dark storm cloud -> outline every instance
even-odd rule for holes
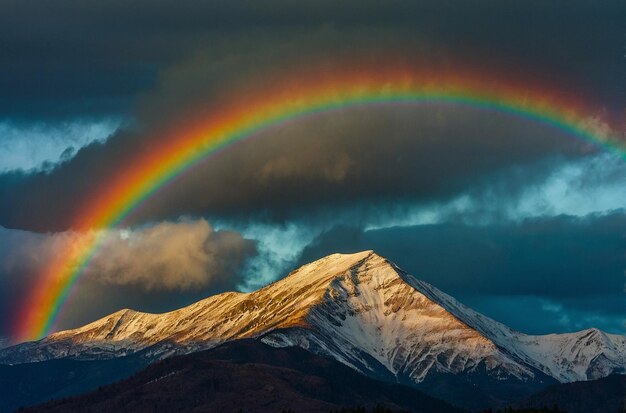
[[[430,47],[419,52],[442,56],[453,65],[457,56],[471,57],[485,64],[496,61],[523,70],[532,67],[549,81],[566,78],[597,95],[608,105],[623,106],[626,97],[624,88],[623,29],[624,4],[618,0],[592,4],[586,1],[550,2],[483,1],[479,2],[431,1],[382,3],[377,1],[342,2],[324,1],[293,2],[282,0],[259,3],[255,1],[128,1],[116,0],[107,2],[59,0],[43,3],[30,0],[8,0],[3,2],[0,18],[0,41],[3,52],[0,58],[0,117],[40,117],[50,116],[75,117],[82,114],[126,114],[138,92],[149,90],[160,70],[198,51],[220,54],[223,43],[239,39],[258,39],[257,49],[272,49],[272,37],[287,38],[324,27],[333,27],[339,35],[326,47],[332,49],[345,42],[343,33],[377,31],[404,34],[397,37],[396,45],[411,43],[418,39]],[[362,34],[355,44],[367,47],[372,38]]]
[[[187,173],[174,184],[160,192],[134,215],[134,222],[176,217],[182,214],[205,214],[226,216],[261,215],[270,220],[281,220],[324,205],[342,206],[361,201],[374,200],[378,203],[399,198],[429,200],[447,196],[463,190],[496,171],[505,172],[527,163],[537,163],[537,168],[526,172],[519,185],[532,183],[535,174],[539,178],[549,167],[538,160],[549,158],[565,159],[586,154],[590,147],[553,129],[504,115],[450,107],[426,108],[395,108],[360,109],[303,121],[261,133],[253,139],[230,148]],[[133,163],[136,153],[150,149],[149,136],[130,132],[112,138],[104,144],[94,144],[80,151],[74,158],[50,172],[31,174],[16,172],[0,176],[0,194],[5,201],[0,206],[0,225],[40,230],[65,229],[85,198],[97,195],[97,189],[105,187],[113,175]]]
[[[589,328],[598,328],[608,333],[621,334],[626,333],[626,315],[623,310],[626,304],[626,297],[616,294],[612,296],[603,295],[586,297],[574,300],[566,298],[561,298],[553,300],[535,296],[505,295],[479,295],[475,296],[467,295],[463,297],[464,304],[478,310],[519,331],[530,334],[538,334],[561,333],[577,331]]]
[[[90,116],[120,114],[133,119],[132,126],[102,144],[94,143],[54,170],[36,173],[13,172],[0,175],[0,226],[39,230],[65,230],[83,201],[108,183],[114,173],[130,165],[139,154],[150,150],[159,131],[184,126],[192,112],[219,104],[220,97],[258,81],[279,83],[281,70],[316,63],[322,71],[333,71],[332,61],[360,56],[372,64],[385,65],[388,52],[417,59],[431,68],[465,71],[465,62],[515,76],[520,74],[587,93],[598,105],[598,113],[622,113],[625,87],[620,1],[591,6],[584,2],[568,2],[566,7],[536,2],[484,2],[466,3],[431,1],[416,4],[396,3],[382,8],[380,3],[290,2],[205,2],[74,2],[67,0],[41,4],[28,1],[5,1],[0,19],[0,38],[4,44],[0,62],[0,117]],[[284,219],[301,206],[403,197],[423,198],[444,196],[494,171],[554,154],[569,157],[589,150],[557,132],[499,116],[441,108],[428,111],[355,111],[328,119],[318,119],[263,133],[256,141],[237,146],[186,175],[172,189],[163,192],[135,217],[137,222],[189,214],[267,214],[273,219]]]
[[[333,251],[357,251],[368,245],[383,255],[395,256],[400,266],[452,293],[459,293],[472,290],[476,293],[537,295],[553,297],[575,297],[580,295],[622,293],[624,289],[626,264],[626,215],[623,211],[605,216],[578,218],[563,216],[523,221],[519,223],[482,226],[472,226],[448,224],[393,228],[368,231],[344,228],[337,228],[329,232],[303,253],[302,262],[308,262]]]
[[[548,331],[558,323],[561,331],[577,327],[575,313],[590,315],[596,314],[611,321],[611,330],[624,332],[626,319],[625,271],[626,267],[626,214],[622,211],[613,214],[580,218],[561,216],[528,220],[517,223],[477,226],[453,224],[428,225],[367,231],[356,228],[336,227],[322,235],[303,252],[299,262],[305,263],[334,252],[352,252],[371,248],[395,262],[406,271],[442,289],[477,309],[501,321],[511,322],[513,327],[522,329],[533,323],[533,332]],[[535,319],[516,324],[515,305],[534,302],[536,312],[556,313],[552,319]],[[557,323],[561,316],[570,316],[569,320]],[[511,308],[501,304],[511,299]],[[590,317],[585,327],[594,325]]]
[[[243,238],[237,232],[215,231],[206,220],[183,220],[176,222],[165,222],[131,231],[113,231],[108,234],[99,251],[74,287],[67,309],[59,318],[60,328],[69,328],[84,324],[123,307],[141,309],[145,311],[162,311],[174,309],[214,293],[234,289],[241,281],[241,268],[248,259],[256,254],[255,242]],[[67,252],[68,246],[89,242],[90,234],[74,232],[43,234],[0,228],[0,336],[5,335],[9,332],[10,325],[36,282],[34,278],[56,255]]]

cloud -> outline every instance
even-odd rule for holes
[[[243,35],[250,39],[260,39],[255,49],[269,51],[277,38],[296,39],[303,33],[331,27],[338,33],[326,47],[330,49],[343,45],[365,45],[374,38],[362,34],[354,40],[345,34],[351,31],[372,31],[405,32],[392,46],[397,47],[418,38],[450,61],[460,55],[475,56],[479,62],[492,63],[496,56],[522,72],[530,65],[539,67],[538,72],[548,81],[571,78],[572,82],[586,83],[591,91],[621,105],[624,100],[623,89],[614,84],[623,77],[622,25],[623,1],[613,0],[592,5],[582,0],[567,3],[565,8],[560,2],[540,4],[505,1],[478,5],[443,1],[398,2],[383,5],[375,1],[344,2],[320,1],[291,2],[283,0],[264,2],[262,6],[250,0],[199,3],[191,0],[172,2],[141,0],[132,4],[119,0],[110,1],[105,4],[89,1],[60,0],[46,6],[29,1],[8,0],[3,2],[0,28],[4,46],[0,64],[0,116],[32,117],[73,115],[89,113],[123,113],[129,110],[136,96],[152,87],[159,71],[200,50],[210,50]],[[267,32],[274,33],[274,39],[267,36]],[[230,56],[236,57],[236,48]]]
[[[40,231],[66,231],[83,203],[107,185],[114,176],[163,139],[169,139],[201,113],[208,115],[231,93],[244,102],[257,85],[281,84],[284,72],[302,68],[332,75],[341,59],[367,62],[371,66],[390,66],[405,58],[432,70],[464,71],[471,67],[488,68],[506,79],[531,78],[529,85],[553,84],[567,97],[575,89],[591,101],[600,102],[588,125],[605,133],[604,114],[623,113],[623,89],[614,84],[623,72],[624,59],[613,53],[622,34],[617,2],[593,8],[599,20],[587,19],[590,7],[581,1],[564,10],[560,7],[519,5],[495,6],[461,6],[446,2],[423,2],[382,7],[376,2],[359,2],[358,10],[328,2],[297,4],[274,0],[275,7],[260,7],[245,1],[200,4],[184,1],[174,7],[166,2],[151,2],[142,7],[115,1],[106,4],[61,2],[33,14],[23,2],[11,1],[4,6],[0,22],[3,38],[10,46],[0,58],[0,118],[31,119],[123,116],[130,124],[103,144],[92,143],[53,171],[34,173],[13,172],[0,175],[0,226]],[[265,220],[284,221],[321,206],[402,198],[421,200],[444,198],[503,168],[552,156],[579,157],[594,149],[552,129],[490,113],[446,107],[354,110],[297,122],[261,133],[252,140],[232,147],[181,177],[173,189],[163,191],[135,216],[134,224],[175,218],[181,215],[262,215]],[[28,31],[14,29],[13,21],[30,22]],[[580,18],[586,22],[589,36],[580,31]]]
[[[479,295],[475,296],[467,296],[463,299],[465,304],[495,318],[499,321],[520,331],[530,334],[539,334],[572,332],[594,327],[610,333],[619,334],[626,334],[626,315],[623,310],[626,297],[614,296],[590,296],[579,300],[561,299],[557,300],[534,296],[506,295]]]
[[[72,121],[50,122],[23,122],[17,123],[5,121],[0,123],[0,173],[18,169],[26,170],[43,168],[52,169],[56,163],[67,161],[81,148],[95,141],[105,141],[120,126],[120,120],[106,119],[91,120],[79,119]]]
[[[428,203],[399,203],[377,218],[371,217],[365,228],[369,230],[395,227],[454,222],[475,225],[486,225],[502,222],[520,222],[529,218],[550,217],[561,215],[582,217],[592,214],[607,214],[623,209],[626,204],[626,190],[623,185],[626,180],[626,165],[621,157],[608,153],[602,153],[594,156],[590,156],[565,162],[555,162],[550,159],[552,166],[547,168],[544,162],[516,167],[491,175],[449,199]]]
[[[165,222],[144,229],[114,233],[107,238],[85,274],[86,277],[93,277],[103,284],[123,285],[136,285],[147,290],[183,290],[205,288],[209,286],[235,286],[239,277],[238,270],[245,259],[254,254],[254,245],[235,232],[215,232],[206,220],[200,219],[195,221]]]
[[[237,223],[219,222],[215,225],[233,228],[246,238],[256,241],[258,254],[247,261],[242,269],[241,283],[238,288],[244,291],[254,291],[280,278],[295,268],[296,264],[304,249],[309,245],[328,227],[336,226],[336,221],[330,219],[322,224],[312,226],[297,222],[278,224],[271,224],[255,222],[251,223]]]
[[[468,225],[456,223],[446,223],[365,231],[354,227],[337,227],[322,235],[303,252],[301,262],[307,262],[333,251],[352,251],[372,248],[383,255],[396,258],[400,266],[450,292],[462,294],[466,291],[473,291],[477,293],[535,295],[549,297],[573,297],[597,294],[622,293],[626,266],[626,240],[624,236],[626,216],[622,210],[607,215],[579,217],[558,216],[529,219],[521,222],[498,223],[490,225]]]
[[[105,236],[102,246],[73,289],[70,300],[61,316],[58,324],[60,328],[75,327],[123,307],[128,307],[143,310],[162,311],[176,308],[217,292],[234,289],[241,281],[241,270],[246,261],[256,254],[255,243],[232,231],[215,231],[206,220],[183,220],[176,222],[165,222],[133,230],[111,230]],[[3,281],[0,287],[1,306],[0,335],[6,334],[15,311],[20,308],[32,285],[37,283],[36,277],[49,262],[72,246],[80,246],[92,239],[94,233],[82,233],[71,231],[61,233],[39,234],[0,228],[0,275]]]
[[[323,251],[330,253],[341,246],[333,236],[325,237],[325,233],[333,233],[333,229],[340,227],[346,228],[346,236],[354,242],[362,240],[361,233],[374,233],[378,230],[417,227],[455,225],[462,227],[492,228],[523,227],[532,223],[564,216],[583,222],[591,217],[619,216],[626,202],[626,192],[623,188],[626,177],[626,166],[620,158],[612,154],[601,154],[560,163],[547,168],[543,165],[527,165],[494,176],[489,175],[481,182],[447,198],[436,201],[424,201],[405,199],[394,202],[384,198],[335,206],[323,205],[282,222],[220,218],[213,220],[217,228],[234,230],[257,242],[259,255],[247,262],[241,289],[253,290],[280,277],[296,266],[303,251],[319,242],[324,247]],[[365,242],[357,242],[364,249],[372,248]],[[318,256],[310,256],[306,259],[313,259]],[[338,240],[343,239],[339,231]]]
[[[489,175],[530,163],[539,166],[515,185],[531,183],[553,165],[538,162],[543,159],[560,161],[587,155],[589,146],[554,129],[502,114],[487,113],[476,109],[428,106],[412,107],[360,108],[304,120],[261,132],[253,138],[233,146],[204,162],[177,179],[176,184],[157,193],[132,217],[134,223],[174,219],[181,215],[230,216],[259,216],[272,221],[285,221],[324,206],[342,206],[363,202],[414,200],[423,201],[444,199],[475,184]],[[51,171],[31,174],[9,173],[0,176],[0,195],[7,201],[0,204],[0,225],[40,231],[66,230],[86,199],[93,197],[140,154],[152,147],[152,134],[129,130],[110,138],[106,144],[92,144],[81,150],[74,158]]]

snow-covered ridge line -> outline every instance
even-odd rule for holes
[[[258,337],[275,346],[297,345],[314,352],[330,356],[364,373],[417,383],[434,374],[476,375],[485,374],[494,380],[543,381],[551,378],[562,382],[602,377],[614,372],[626,372],[626,337],[606,334],[596,329],[567,334],[536,336],[525,335],[474,311],[431,285],[417,279],[371,250],[353,254],[334,254],[303,266],[286,277],[252,293],[225,293],[213,296],[178,310],[162,314],[151,314],[128,310],[122,310],[80,328],[56,333],[40,341],[0,350],[0,363],[17,363],[64,357],[83,358],[111,358],[146,349],[153,355],[162,356],[213,347],[225,341],[241,338]]]

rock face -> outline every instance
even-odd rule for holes
[[[530,336],[515,331],[470,309],[434,287],[413,277],[371,250],[349,255],[334,254],[299,268],[287,277],[253,293],[226,293],[210,297],[187,307],[166,314],[151,314],[123,310],[80,328],[57,333],[37,342],[26,343],[0,351],[0,363],[17,363],[67,357],[86,359],[119,357],[147,348],[147,354],[160,357],[211,348],[230,340],[255,337],[275,347],[298,346],[318,354],[329,356],[358,371],[371,376],[427,388],[440,397],[445,396],[442,383],[450,383],[458,393],[463,386],[470,392],[486,390],[483,398],[492,399],[496,393],[512,398],[521,384],[532,391],[551,383],[593,379],[626,371],[626,337],[607,334],[595,329],[560,335]]]

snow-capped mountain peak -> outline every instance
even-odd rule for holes
[[[0,362],[15,363],[64,357],[85,358],[117,357],[144,349],[155,357],[213,347],[223,342],[240,338],[256,337],[274,346],[299,346],[319,354],[330,356],[366,374],[409,383],[420,383],[437,374],[460,376],[472,381],[481,376],[501,382],[569,381],[601,377],[614,372],[624,372],[626,364],[626,337],[606,334],[596,329],[569,334],[538,336],[524,335],[470,309],[436,288],[406,273],[392,263],[372,251],[365,251],[354,254],[334,254],[303,266],[282,279],[252,293],[230,292],[213,296],[181,309],[163,314],[151,314],[128,310],[122,310],[77,329],[59,332],[37,342],[23,344],[0,351]]]

